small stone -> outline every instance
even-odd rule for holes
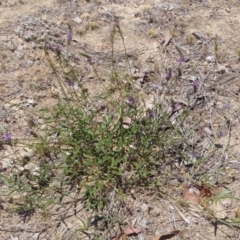
[[[92,75],[90,75],[86,78],[90,79],[94,79],[94,76]]]
[[[191,138],[187,141],[189,145],[194,146],[195,145],[201,141],[201,136],[195,136]]]
[[[170,180],[166,183],[170,186],[178,186],[182,183],[177,179],[171,179],[173,180]],[[176,166],[179,167],[179,164]]]
[[[190,82],[194,82],[199,79],[198,78],[197,76],[190,76],[189,80]]]
[[[227,8],[224,10],[228,13],[230,13],[232,11],[228,8]]]
[[[23,153],[23,158],[29,159],[30,161],[30,158],[34,156],[34,151],[31,149],[25,149],[26,152]]]
[[[201,146],[205,149],[208,149],[211,145],[211,141],[207,138],[206,138],[201,142]]]
[[[11,240],[19,240],[19,238],[17,237],[15,237],[11,235]]]
[[[206,61],[209,63],[215,63],[215,57],[213,56],[208,56],[207,58],[206,56]]]
[[[33,65],[33,61],[29,60],[27,60],[27,64],[28,66],[32,66]]]
[[[35,233],[35,234],[30,237],[32,238],[30,239],[35,240],[39,239],[39,237],[40,233]]]
[[[150,70],[149,68],[145,68],[143,69],[142,70],[143,75],[144,74],[148,74]]]
[[[43,15],[41,18],[41,19],[43,22],[47,22],[48,20],[48,19],[47,15]]]
[[[203,129],[205,133],[211,136],[213,136],[213,133],[210,128],[206,127]]]
[[[184,163],[185,165],[194,164],[197,160],[196,156],[192,155],[194,154],[187,153],[187,155],[188,159],[184,160]]]
[[[16,55],[19,59],[23,59],[24,58],[24,54],[21,52],[17,51],[16,54]]]
[[[34,106],[38,104],[32,99],[28,99],[26,104],[25,104],[27,107],[32,106]]]
[[[156,217],[160,216],[161,212],[162,211],[158,208],[154,208],[150,213],[153,217]]]
[[[144,75],[141,73],[134,73],[133,75],[132,73],[132,78],[136,80],[142,78],[143,78]]]
[[[203,32],[199,31],[196,31],[192,32],[192,35],[197,39],[201,41],[203,41],[207,40],[207,37]]]
[[[73,21],[74,21],[79,24],[79,23],[83,22],[82,21],[78,16],[74,18]]]
[[[41,173],[39,173],[39,169],[40,169],[38,165],[35,164],[30,162],[31,163],[29,163],[24,166],[24,170],[26,171],[26,170],[30,172],[35,176],[37,176]]]
[[[156,8],[159,8],[171,11],[174,10],[174,9],[180,7],[176,4],[172,4],[167,2],[168,3],[156,2],[155,5]]]
[[[8,44],[8,49],[13,52],[17,49],[17,47],[11,39]]]
[[[54,97],[58,97],[60,94],[60,90],[52,86],[51,88],[52,96]]]
[[[143,203],[142,203],[140,207],[143,212],[148,210],[149,208],[149,206],[147,204]]]
[[[36,37],[34,33],[30,32],[26,33],[23,37],[25,41],[29,42],[30,41],[34,41],[32,40],[36,39]]]
[[[79,87],[77,82],[74,82],[73,90],[74,89],[76,91],[77,91]]]
[[[127,117],[123,117],[122,121],[122,125],[124,129],[129,129],[130,125],[132,121],[132,119],[131,118],[126,116]]]
[[[154,219],[148,219],[146,224],[149,225],[153,224],[154,223]]]
[[[132,75],[136,73],[135,69],[136,70],[135,68],[131,68],[130,71]]]
[[[63,70],[64,73],[67,74],[70,72],[69,68],[67,67],[66,66]]]
[[[35,49],[36,49],[37,46],[36,43],[32,42],[32,48]]]
[[[228,73],[229,72],[227,68],[225,66],[221,65],[219,65],[217,72],[217,73],[221,74]]]

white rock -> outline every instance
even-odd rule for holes
[[[79,23],[83,22],[82,21],[78,16],[74,18],[73,21],[74,21],[79,24]]]
[[[205,133],[211,136],[213,136],[213,133],[210,128],[206,127],[203,129]]]
[[[215,63],[215,57],[213,56],[208,56],[207,58],[206,56],[206,61],[209,63]]]
[[[122,121],[122,125],[124,129],[129,129],[130,125],[132,121],[133,120],[129,117],[125,116],[126,117],[123,117]]]
[[[229,72],[227,68],[225,66],[221,65],[219,65],[217,72],[217,73],[221,74],[228,73]]]
[[[228,14],[229,13],[231,12],[230,8],[226,8],[225,10]]]
[[[28,99],[26,103],[25,104],[26,107],[33,106],[34,107],[37,103],[32,99]]]
[[[197,76],[190,76],[189,81],[191,82],[193,82],[199,79],[198,78]]]
[[[13,52],[17,49],[17,47],[13,41],[11,39],[8,44],[8,49]]]

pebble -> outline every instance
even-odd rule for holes
[[[228,14],[229,13],[231,12],[230,8],[226,8],[225,10]]]
[[[24,54],[21,52],[17,51],[16,54],[16,55],[19,59],[23,59],[24,58]]]
[[[73,21],[79,24],[79,23],[83,22],[82,21],[78,16],[74,18]]]
[[[190,76],[189,80],[190,82],[194,82],[199,79],[198,78],[197,76]]]
[[[207,62],[210,63],[215,63],[215,57],[213,56],[207,56],[206,59]]]
[[[90,75],[86,78],[90,79],[94,79],[94,76],[92,75]]]
[[[176,4],[168,3],[169,2],[164,3],[160,2],[156,2],[155,5],[156,8],[159,8],[171,11],[174,10],[174,9],[180,7]]]
[[[199,40],[204,41],[208,38],[207,37],[203,32],[199,31],[196,31],[192,32],[192,34],[195,38]]]
[[[221,74],[228,73],[229,72],[227,68],[225,66],[221,65],[219,65],[218,68],[217,73]]]
[[[208,135],[213,136],[214,135],[210,128],[206,127],[202,130]]]
[[[32,42],[32,48],[35,49],[36,49],[37,46],[36,43]]]
[[[122,125],[124,129],[129,129],[130,125],[132,121],[133,120],[129,117],[125,116],[126,117],[123,117],[122,121]]]
[[[191,138],[187,141],[189,145],[193,146],[200,142],[202,138],[200,137],[202,136],[196,136],[198,135],[195,136]]]
[[[33,65],[33,61],[29,60],[27,60],[27,64],[28,66],[32,66]]]
[[[35,106],[37,103],[32,99],[28,99],[26,104],[27,108],[29,106]]]
[[[8,49],[13,52],[17,49],[17,47],[11,39],[8,44]]]
[[[161,213],[161,210],[159,208],[155,208],[149,212],[151,213],[150,214],[154,217],[159,217]]]
[[[189,158],[184,160],[184,165],[192,164],[196,162],[197,160],[196,156],[190,153],[187,153],[187,157]]]

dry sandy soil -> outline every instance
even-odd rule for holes
[[[240,86],[240,4],[238,0],[124,0],[43,0],[39,1],[27,0],[0,0],[0,89],[1,93],[0,114],[0,127],[12,133],[13,139],[20,139],[25,142],[31,136],[25,112],[19,110],[13,104],[20,104],[35,110],[56,102],[55,96],[59,90],[54,84],[55,78],[46,60],[42,46],[46,39],[54,44],[61,43],[66,52],[66,37],[69,23],[73,30],[73,40],[68,50],[71,54],[71,64],[79,70],[83,82],[90,92],[98,92],[98,80],[84,58],[79,58],[79,52],[85,52],[96,59],[102,79],[108,82],[108,58],[111,52],[110,36],[112,27],[116,22],[116,16],[123,34],[132,73],[136,82],[136,87],[148,91],[161,91],[167,69],[171,68],[174,76],[178,74],[177,69],[181,68],[180,89],[174,97],[183,106],[187,101],[187,92],[192,92],[193,84],[197,84],[198,96],[192,99],[193,120],[197,121],[204,112],[197,138],[191,140],[196,142],[209,159],[202,169],[188,170],[188,164],[179,166],[184,180],[171,179],[166,188],[174,188],[170,197],[163,198],[154,193],[138,193],[137,198],[126,201],[126,222],[134,221],[144,231],[136,236],[129,236],[129,239],[206,239],[213,240],[240,239],[239,225],[240,211],[240,180],[240,149],[239,144],[240,122],[239,118],[240,108],[239,100]],[[27,239],[95,239],[93,237],[76,232],[83,224],[74,214],[83,219],[87,219],[87,213],[78,205],[53,209],[49,215],[38,212],[26,216],[10,213],[11,203],[4,196],[7,190],[1,182],[2,200],[0,214],[0,239],[22,240]],[[209,218],[203,205],[191,205],[187,207],[181,203],[181,194],[186,186],[191,183],[191,174],[198,175],[190,171],[199,171],[200,179],[205,174],[211,175],[210,181],[223,191],[228,190],[232,198],[225,198],[208,208]],[[13,167],[14,155],[23,156],[29,154],[26,150],[3,145],[0,151],[1,169],[3,174]],[[123,72],[125,55],[121,39],[116,39],[115,48],[119,70]],[[154,235],[170,233],[178,229],[182,234],[155,238]],[[211,151],[207,148],[214,142],[215,150]],[[149,71],[151,76],[147,81],[144,77]],[[225,170],[216,175],[216,173],[220,167]],[[179,46],[181,54],[176,50],[175,45]],[[184,56],[182,64],[177,60]],[[235,227],[230,221],[236,220]]]

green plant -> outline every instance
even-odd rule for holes
[[[11,189],[11,193],[19,193],[18,205],[14,210],[20,213],[31,213],[36,209],[41,209],[45,214],[54,205],[61,204],[63,199],[67,197],[73,202],[81,201],[88,210],[93,210],[102,213],[104,221],[111,225],[121,222],[120,217],[112,216],[105,216],[102,211],[113,201],[109,197],[113,192],[115,202],[139,188],[152,188],[159,189],[165,180],[172,173],[166,170],[167,164],[178,151],[183,138],[181,127],[187,115],[186,110],[178,118],[178,123],[172,124],[171,116],[178,108],[176,103],[172,100],[170,113],[164,101],[156,98],[150,108],[145,107],[144,94],[134,89],[130,75],[125,75],[127,84],[121,82],[121,74],[118,74],[114,59],[114,45],[115,35],[119,33],[126,53],[124,39],[118,22],[116,19],[111,36],[112,51],[111,60],[111,79],[118,84],[122,84],[117,94],[113,91],[109,92],[107,85],[102,86],[96,94],[89,93],[79,79],[77,70],[71,67],[68,57],[62,54],[63,48],[61,44],[54,46],[47,44],[44,48],[47,60],[58,81],[53,85],[59,89],[59,94],[56,93],[57,103],[42,109],[37,113],[41,120],[41,125],[38,129],[33,120],[27,122],[30,128],[35,129],[34,140],[27,146],[34,151],[34,158],[30,160],[34,167],[26,168],[30,163],[19,158],[19,164],[23,166],[14,172],[13,176],[8,177],[4,176],[5,181]],[[97,77],[98,81],[101,81],[93,57],[81,52],[79,57],[86,58]],[[54,64],[51,51],[54,51],[58,65]],[[73,89],[75,84],[79,86],[79,90]],[[126,66],[130,68],[126,56]]]

